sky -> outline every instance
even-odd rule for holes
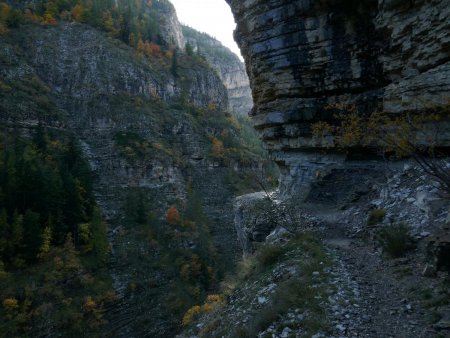
[[[193,28],[199,31],[207,33],[222,42],[222,44],[230,49],[242,59],[240,52],[233,38],[233,32],[236,25],[230,8],[224,0],[170,0],[176,8],[177,14],[180,22]]]

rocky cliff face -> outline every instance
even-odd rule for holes
[[[204,33],[198,32],[189,27],[183,26],[183,32],[186,40],[193,48],[196,52],[205,57],[208,62],[217,72],[227,89],[231,111],[240,116],[247,116],[253,107],[252,95],[248,77],[243,62],[233,53],[225,47],[217,40]]]
[[[161,32],[161,36],[164,40],[166,42],[170,44],[175,44],[179,49],[184,49],[185,45],[185,39],[182,31],[182,27],[179,21],[178,22],[177,14],[174,7],[170,2],[166,0],[162,1],[154,1],[154,8],[158,13],[160,20],[159,25]]]
[[[449,19],[450,13],[447,1],[416,1],[412,2],[371,0],[359,1],[268,1],[257,0],[239,1],[229,0],[238,25],[235,36],[244,56],[253,91],[255,106],[252,113],[253,119],[274,159],[285,169],[283,183],[286,189],[295,185],[301,186],[318,174],[318,170],[341,163],[345,157],[337,154],[323,156],[323,144],[314,142],[311,136],[311,124],[317,121],[330,121],[332,116],[326,108],[338,104],[350,104],[356,106],[360,113],[379,111],[398,113],[422,111],[428,107],[447,106],[450,81]],[[445,135],[438,143],[448,145]]]
[[[249,150],[237,126],[233,127],[228,117],[228,95],[222,81],[207,63],[182,53],[177,54],[178,66],[175,73],[171,60],[164,56],[145,57],[126,45],[89,26],[77,23],[59,22],[56,26],[48,27],[25,25],[13,30],[0,40],[1,74],[1,95],[11,97],[7,102],[1,102],[0,119],[2,129],[13,128],[26,135],[39,124],[50,128],[56,133],[72,133],[81,145],[94,173],[96,199],[108,221],[112,256],[108,269],[118,298],[117,309],[106,314],[109,321],[107,331],[123,337],[144,336],[171,336],[178,328],[181,313],[186,310],[185,297],[200,297],[201,286],[191,287],[192,295],[185,295],[177,282],[179,263],[164,263],[167,256],[190,259],[202,240],[212,239],[207,250],[216,252],[221,265],[230,268],[239,252],[233,225],[233,197],[242,189],[250,188],[242,169],[257,169],[261,158]],[[190,208],[192,214],[204,214],[203,218],[209,229],[201,238],[184,234],[170,240],[167,248],[155,244],[155,240],[141,233],[145,230],[126,224],[127,213],[124,206],[130,201],[130,194],[137,194],[151,203],[143,213],[153,213],[156,223],[165,222],[167,209],[175,205],[182,213]],[[157,234],[158,230],[153,229],[150,233]]]
[[[22,42],[29,47],[26,52],[31,64],[42,79],[58,94],[67,94],[76,99],[87,102],[95,100],[106,95],[119,95],[124,93],[141,96],[145,98],[156,98],[166,101],[180,96],[183,87],[176,82],[172,75],[163,70],[157,59],[149,64],[131,56],[131,49],[124,46],[115,47],[113,41],[105,39],[103,35],[95,31],[76,24],[63,24],[58,29],[38,30],[29,30],[28,35]],[[187,71],[186,77],[190,80],[188,92],[191,102],[197,105],[204,106],[211,102],[220,107],[226,108],[227,104],[227,97],[221,82],[214,74],[193,64]],[[83,106],[78,112],[77,120],[87,124],[93,121],[89,118],[83,119],[81,114],[91,111],[93,107],[88,104]],[[152,71],[151,66],[160,68]],[[190,81],[195,77],[197,81]]]

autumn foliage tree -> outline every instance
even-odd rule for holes
[[[7,18],[9,17],[11,9],[11,7],[5,3],[0,3],[0,36],[5,34],[9,31],[7,23]]]
[[[166,217],[167,222],[172,225],[179,225],[181,220],[181,218],[179,212],[176,207],[173,206],[167,210]]]
[[[213,137],[211,141],[212,143],[212,153],[213,157],[218,158],[223,158],[224,156],[225,149],[222,141],[215,137]]]
[[[86,14],[85,16],[86,9],[80,4],[76,4],[72,9],[71,13],[74,20],[78,22],[84,22],[86,18]],[[109,13],[105,13],[106,16]]]
[[[160,57],[171,58],[175,49],[174,41],[164,41],[161,34],[160,27],[162,23],[159,11],[153,8],[166,5],[161,1],[139,0],[134,1],[114,0],[42,0],[35,6],[25,6],[19,9],[0,1],[0,36],[8,33],[11,27],[17,27],[23,22],[48,26],[55,26],[60,21],[73,21],[99,28],[107,32],[109,36],[120,39],[125,43],[134,48],[142,55],[149,57]],[[187,49],[187,53],[191,53],[191,49]]]
[[[448,120],[450,113],[448,106],[439,108],[433,107],[425,108],[421,111],[402,114],[391,114],[383,112],[375,112],[368,114],[361,114],[355,106],[338,105],[326,108],[338,110],[335,116],[335,123],[319,122],[312,125],[312,136],[317,141],[322,142],[327,138],[326,146],[332,147],[334,146],[349,149],[362,146],[371,149],[376,150],[384,156],[391,156],[399,158],[413,158],[423,170],[441,184],[442,192],[450,198],[450,172],[445,161],[436,146],[441,133],[440,125]]]
[[[11,28],[18,27],[21,22],[23,21],[23,17],[22,12],[12,7],[5,3],[0,3],[0,36],[5,34],[8,33],[10,27]]]
[[[145,42],[141,39],[140,38],[137,44],[137,51],[143,54],[148,57],[157,56],[161,56],[161,47],[155,43],[146,41]]]

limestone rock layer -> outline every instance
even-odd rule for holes
[[[296,1],[276,0],[228,0],[237,21],[235,36],[245,59],[253,93],[255,106],[252,113],[254,124],[261,132],[267,147],[276,158],[279,151],[322,147],[311,142],[310,126],[313,121],[326,121],[332,118],[326,106],[345,103],[356,106],[360,112],[384,111],[394,113],[422,110],[428,107],[448,105],[450,85],[450,8],[448,0],[416,1],[373,0],[300,0]]]

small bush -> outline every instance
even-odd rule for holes
[[[182,321],[182,325],[185,326],[189,326],[193,321],[196,317],[200,315],[202,311],[201,306],[197,305],[196,305],[192,307],[184,314]]]
[[[206,302],[202,305],[196,305],[190,308],[184,315],[182,321],[182,325],[185,327],[191,325],[193,321],[197,319],[201,314],[213,311],[219,306],[223,304],[224,300],[222,296],[217,294],[212,294],[207,296]]]
[[[413,238],[410,236],[409,231],[407,226],[403,224],[400,224],[386,227],[379,232],[378,237],[380,244],[385,252],[392,257],[395,258],[403,256],[406,252],[414,247],[413,242],[414,244]]]
[[[384,209],[376,208],[378,209],[374,209],[370,212],[368,220],[368,225],[374,225],[378,224],[382,222],[386,214],[386,213]]]
[[[6,311],[13,311],[18,309],[19,307],[17,299],[13,298],[8,298],[3,301],[3,306]]]
[[[287,319],[287,314],[295,308],[306,316],[302,322],[303,336],[310,337],[319,331],[326,332],[330,330],[329,325],[323,305],[323,301],[328,295],[329,289],[324,286],[328,277],[325,270],[331,263],[319,237],[314,232],[302,232],[285,243],[276,245],[259,245],[255,254],[244,258],[238,265],[237,276],[229,277],[222,283],[223,297],[228,296],[230,300],[238,298],[237,303],[229,303],[225,306],[227,310],[212,314],[212,321],[202,329],[200,337],[223,337],[244,338],[256,337],[258,333],[268,328],[272,323],[276,326],[283,326]],[[240,296],[248,294],[249,290],[260,287],[261,281],[265,281],[268,275],[272,275],[273,269],[277,263],[281,269],[294,263],[298,270],[285,278],[278,280],[277,287],[268,299],[268,303],[264,306],[253,307],[254,304],[248,304],[249,298]],[[229,310],[241,305],[250,307],[247,321],[239,325],[230,325]],[[265,333],[264,338],[273,336],[269,331]],[[322,271],[319,277],[312,273],[316,271]],[[210,300],[215,300],[218,296],[210,296]]]
[[[254,256],[247,256],[249,257],[245,257],[240,261],[238,262],[237,267],[237,276],[238,280],[244,280],[251,276],[256,270],[257,266],[257,262]],[[233,282],[230,284],[234,284]]]
[[[172,225],[177,225],[179,224],[181,220],[180,215],[177,209],[173,206],[167,210],[166,217],[167,222]]]
[[[233,329],[232,332],[231,336],[237,338],[245,338],[252,337],[256,336],[257,332],[255,331],[251,332],[248,328],[239,326]]]
[[[245,327],[239,328],[231,337],[255,337],[260,332],[264,330],[279,319],[286,315],[290,309],[296,308],[308,312],[308,315],[303,322],[303,328],[306,334],[311,334],[318,331],[326,331],[329,329],[324,310],[320,304],[320,300],[323,295],[323,289],[314,286],[314,283],[311,278],[311,273],[297,278],[293,278],[281,283],[274,296],[269,306],[261,308]]]
[[[278,262],[281,257],[285,254],[287,250],[287,246],[277,245],[265,245],[260,248],[257,253],[256,256],[257,261],[260,267],[265,268],[263,267],[268,267]]]

